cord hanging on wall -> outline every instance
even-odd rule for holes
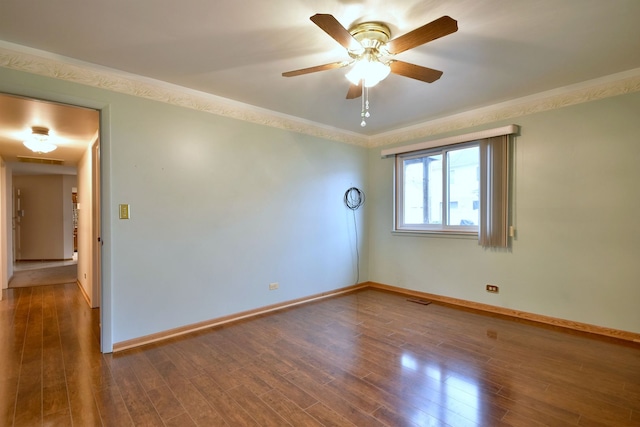
[[[360,282],[359,275],[359,263],[360,259],[359,254],[359,249],[358,234],[356,218],[355,211],[363,205],[365,201],[365,196],[363,192],[359,189],[355,187],[351,187],[345,192],[344,197],[344,203],[353,213],[354,226],[356,242],[355,246],[356,250],[357,264],[356,266],[357,270],[357,275],[355,284],[358,284]]]
[[[356,210],[363,205],[365,200],[365,196],[363,192],[359,189],[355,187],[351,187],[345,192],[344,199],[345,205],[350,209],[355,211]]]

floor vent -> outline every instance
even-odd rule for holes
[[[40,158],[20,156],[17,156],[19,162],[28,163],[44,164],[55,165],[64,165],[64,161],[59,159]]]
[[[431,304],[431,301],[424,300],[415,298],[408,298],[407,301],[424,305],[428,305]]]

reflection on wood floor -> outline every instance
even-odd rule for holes
[[[13,266],[14,273],[15,272],[33,270],[40,269],[73,265],[77,265],[78,259],[78,253],[75,251],[71,259],[57,261],[45,260],[40,261],[36,260],[24,261],[16,261]]]
[[[0,426],[60,425],[65,426],[387,426],[640,426],[640,346],[494,317],[437,304],[423,305],[410,302],[404,297],[375,290],[366,290],[320,301],[113,355],[98,352],[98,311],[88,308],[75,284],[5,290],[5,299],[0,304]]]
[[[50,285],[69,283],[76,283],[78,275],[77,270],[77,251],[71,259],[66,260],[54,261],[49,260],[45,261],[19,261],[14,264],[14,273],[8,284],[9,288]]]

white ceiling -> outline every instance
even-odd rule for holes
[[[96,2],[81,0],[53,1],[45,0],[1,0],[0,5],[0,40],[187,87],[343,130],[368,136],[640,67],[640,1],[636,0],[326,0],[215,0],[115,0]],[[281,77],[282,72],[348,59],[344,49],[308,19],[315,13],[331,13],[345,28],[362,21],[384,21],[391,29],[394,38],[446,14],[458,21],[458,32],[397,55],[397,59],[444,71],[442,79],[429,84],[393,74],[370,91],[372,117],[365,128],[360,127],[360,100],[345,100],[348,85],[343,68],[290,78]]]
[[[44,158],[64,161],[65,165],[76,165],[87,148],[96,138],[99,125],[99,112],[95,110],[7,95],[0,95],[0,155],[6,161],[15,162],[19,156],[31,158]],[[40,126],[49,129],[50,140],[59,147],[51,153],[41,155],[33,153],[24,147],[22,142],[30,135],[32,126]]]

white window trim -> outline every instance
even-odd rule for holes
[[[413,157],[414,150],[396,155],[396,160],[394,178],[394,221],[393,232],[402,233],[441,235],[456,235],[469,236],[477,238],[479,230],[479,226],[466,226],[442,224],[406,224],[402,223],[397,216],[399,212],[398,205],[403,203],[403,195],[400,191],[401,184],[399,180],[403,170],[402,165],[405,159]],[[452,145],[449,144],[415,152],[415,157],[427,156],[430,152],[443,154],[443,162],[446,157],[445,152],[462,148],[474,146],[479,147],[479,142],[474,140]],[[444,195],[447,191],[443,187],[443,203],[445,200]],[[448,186],[447,180],[443,180],[443,185]],[[443,215],[443,223],[445,218]]]
[[[385,158],[414,151],[420,151],[443,146],[456,144],[505,135],[515,134],[519,132],[519,126],[514,124],[507,126],[460,135],[428,141],[426,141],[415,144],[386,149],[381,151],[381,157]]]

